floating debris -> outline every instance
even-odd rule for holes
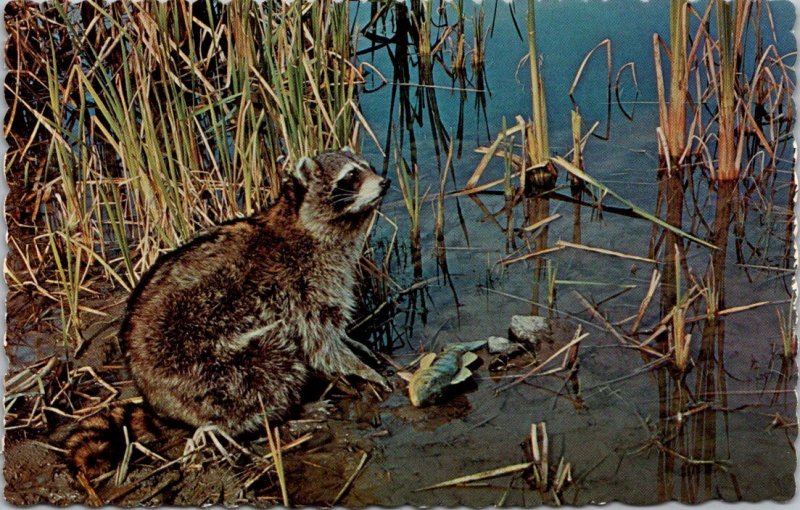
[[[479,358],[473,351],[482,348],[488,343],[485,339],[480,341],[452,344],[446,347],[441,354],[429,353],[420,358],[419,367],[413,374],[402,372],[398,374],[408,381],[409,398],[414,406],[419,407],[435,402],[442,394],[447,387],[461,383],[470,377],[472,373],[468,366]]]

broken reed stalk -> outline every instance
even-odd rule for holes
[[[474,29],[472,55],[471,60],[471,64],[473,71],[477,72],[482,69],[485,63],[485,45],[486,35],[484,27],[485,17],[484,3],[482,2],[475,7],[477,11],[474,17]]]
[[[531,424],[530,433],[531,462],[520,463],[459,477],[443,482],[413,490],[416,492],[458,486],[465,486],[471,483],[525,471],[531,469],[531,475],[537,489],[543,494],[551,494],[557,501],[567,482],[572,482],[572,466],[561,457],[554,477],[551,478],[549,457],[550,453],[549,439],[545,422]]]
[[[550,495],[555,501],[556,505],[560,506],[560,496],[567,484],[572,482],[572,467],[570,462],[566,462],[562,455],[559,460],[554,476],[550,476],[551,465],[549,461],[549,439],[545,422],[531,423],[530,436],[530,443],[533,462],[532,469],[533,481],[536,485],[537,490],[543,495]]]
[[[489,164],[491,160],[496,154],[501,145],[507,138],[514,134],[525,130],[526,126],[523,119],[517,118],[517,124],[500,132],[492,144],[486,149],[479,149],[476,151],[484,154],[475,170],[468,180],[462,193],[458,194],[467,194],[476,190],[474,189],[486,189],[504,181],[504,179],[476,188],[477,183]]]
[[[336,505],[346,493],[352,485],[352,484],[360,473],[367,460],[369,456],[368,452],[363,452],[362,456],[356,468],[344,485],[337,494],[333,501],[330,504],[330,508]]]
[[[606,127],[604,135],[595,135],[604,140],[608,140],[610,135],[611,123],[611,104],[612,68],[612,44],[611,39],[606,38],[592,48],[585,56],[576,73],[569,91],[569,96],[574,108],[574,114],[579,111],[577,101],[575,97],[575,92],[585,69],[589,61],[596,51],[603,47],[605,48],[607,73],[606,84]],[[575,120],[573,116],[573,133],[575,129]],[[633,74],[635,82],[635,70]],[[620,72],[624,69],[624,65]],[[617,78],[619,80],[619,72]]]
[[[572,162],[575,167],[585,171],[582,149],[582,138],[581,134],[582,128],[582,118],[577,108],[571,111],[571,121],[573,145],[573,151]],[[583,183],[575,175],[570,175],[570,180],[573,186],[578,186]],[[575,210],[579,212],[580,208]]]
[[[630,208],[634,213],[642,218],[662,227],[680,237],[693,241],[706,247],[714,250],[719,249],[714,245],[682,230],[680,228],[670,224],[651,214],[621,196],[580,169],[576,167],[570,162],[559,156],[553,157],[553,162],[561,167],[571,174],[611,196]]]
[[[687,297],[682,296],[681,290],[680,273],[680,259],[677,254],[678,250],[677,244],[673,246],[676,254],[674,258],[675,270],[675,284],[676,302],[673,309],[671,337],[674,360],[676,366],[681,372],[685,372],[690,358],[691,350],[691,333],[686,333],[685,328],[685,317],[689,302]]]
[[[670,7],[670,91],[668,117],[668,125],[662,127],[667,135],[670,155],[677,160],[683,153],[686,143],[686,112],[688,93],[688,67],[686,50],[688,45],[688,0],[671,0]]]
[[[549,363],[566,352],[565,360],[560,367],[546,373],[554,373],[566,368],[566,360],[570,350],[584,339],[590,335],[587,333],[582,333],[582,327],[579,325],[571,341],[560,348],[546,359],[525,373],[516,378],[515,380],[505,386],[496,389],[498,393],[506,390],[523,382],[529,377],[542,374],[542,369]]]
[[[417,492],[461,485],[476,481],[488,479],[515,473],[526,470],[532,466],[534,462],[527,462],[507,466],[491,470],[455,478],[447,481],[413,490]]]
[[[607,249],[591,246],[568,242],[561,240],[557,240],[555,246],[557,247],[578,249],[584,251],[597,253],[622,258],[653,264],[658,264],[656,260]]]
[[[531,424],[530,440],[531,444],[531,450],[534,463],[533,467],[534,481],[537,483],[537,487],[540,492],[545,492],[548,487],[548,475],[549,439],[547,433],[545,422]]]
[[[735,82],[736,58],[733,39],[735,30],[733,9],[739,0],[728,1],[718,0],[716,4],[717,22],[717,29],[719,41],[719,72],[720,78],[718,82],[718,141],[717,148],[718,158],[717,179],[721,181],[736,180],[739,175],[738,163],[736,155],[736,134],[735,130],[736,114]]]
[[[458,0],[450,4],[456,11],[457,20],[454,27],[456,41],[452,59],[451,70],[454,74],[463,76],[466,71],[466,38],[465,29],[464,10],[463,0]]]
[[[685,332],[685,311],[681,302],[675,304],[675,311],[672,316],[672,333],[671,338],[675,364],[678,369],[682,372],[686,370],[690,356],[691,334]]]
[[[526,133],[528,153],[531,164],[539,164],[549,159],[550,155],[548,135],[547,113],[544,88],[539,72],[539,65],[536,44],[535,11],[536,0],[528,0],[527,26],[528,44],[528,55],[530,67],[532,111],[532,119],[527,128]]]

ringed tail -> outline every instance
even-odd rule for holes
[[[123,457],[126,447],[125,431],[127,427],[128,442],[150,443],[159,435],[160,423],[140,405],[131,403],[119,403],[100,413],[86,418],[78,423],[77,427],[67,438],[64,446],[67,451],[69,465],[77,473],[90,480],[113,469]]]

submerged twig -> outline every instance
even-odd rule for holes
[[[367,452],[363,452],[363,454],[355,470],[348,479],[345,484],[330,504],[331,507],[335,506],[346,492],[347,492],[354,481],[358,475],[359,475],[369,456]]]

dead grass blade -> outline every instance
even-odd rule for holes
[[[588,52],[581,63],[570,88],[569,93],[569,97],[576,110],[578,105],[574,95],[585,67],[595,52],[605,45],[606,51],[607,79],[607,97],[606,99],[607,107],[606,130],[605,135],[599,137],[606,140],[609,138],[611,126],[611,86],[612,64],[612,40],[607,38],[600,42]],[[635,67],[633,73],[635,82]]]
[[[749,310],[767,305],[776,304],[771,301],[760,301],[762,302],[751,303],[751,304],[732,307],[727,308],[720,311],[716,312],[716,316],[722,316],[729,315]],[[707,314],[696,315],[685,319],[686,323],[699,321],[708,318]]]
[[[498,262],[498,264],[504,266],[512,264],[518,262],[541,256],[560,251],[564,249],[564,247],[558,246],[547,248],[521,256],[513,258],[508,259],[504,259]]]
[[[475,187],[488,165],[495,153],[499,148],[501,144],[505,141],[507,137],[520,132],[525,129],[525,124],[518,122],[516,125],[498,134],[494,142],[485,151],[484,155],[472,175],[468,180],[464,189],[471,189]],[[503,180],[498,181],[503,183]]]
[[[272,458],[274,462],[276,471],[278,476],[282,499],[283,503],[286,508],[290,507],[284,469],[282,459],[282,454],[279,431],[277,427],[271,430],[260,394],[259,394],[259,399],[264,419],[264,425]]]
[[[644,219],[652,222],[680,236],[695,242],[711,249],[719,249],[710,243],[694,236],[656,217],[627,200],[622,197],[609,188],[598,181],[588,174],[582,171],[566,160],[561,157],[556,156],[552,160],[571,174],[588,183],[613,197],[630,208],[636,214]]]
[[[530,225],[529,225],[522,228],[523,231],[529,232],[534,230],[560,218],[562,214],[556,213]]]
[[[638,328],[655,293],[661,278],[661,273],[655,268],[651,276],[650,284],[644,299],[641,303],[635,319],[629,333],[634,335]]]
[[[559,349],[545,360],[507,385],[500,388],[496,391],[499,392],[504,391],[522,382],[529,377],[536,375],[545,375],[543,374],[539,374],[544,367],[559,356],[568,351],[584,339],[589,336],[589,333],[582,333],[581,325],[579,325],[572,340],[568,343]],[[562,366],[555,371],[561,370],[565,368],[566,363],[562,363]],[[552,370],[547,373],[554,373]]]
[[[612,334],[620,343],[622,345],[629,345],[649,354],[656,356],[661,356],[661,353],[645,346],[648,342],[638,343],[620,333],[614,325],[610,323],[604,315],[582,295],[576,291],[573,292],[579,300],[592,314],[595,319],[602,323],[606,330]]]
[[[507,466],[477,473],[456,478],[443,482],[414,490],[414,492],[450,487],[506,475],[529,469],[535,463],[531,462],[526,462]]]
[[[654,264],[658,264],[658,261],[651,259],[634,255],[624,253],[602,248],[594,247],[586,245],[573,243],[566,241],[558,240],[555,245],[566,248],[570,248],[607,255]]]

